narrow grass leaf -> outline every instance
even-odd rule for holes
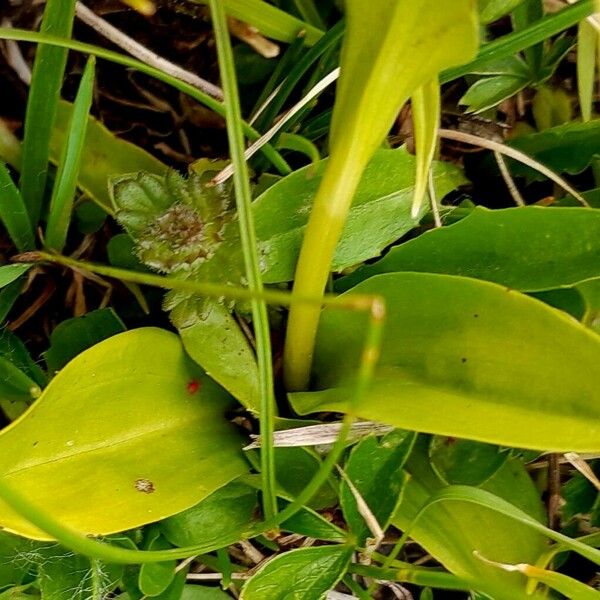
[[[578,31],[577,60],[577,73],[578,91],[581,115],[584,121],[589,121],[592,116],[592,111],[594,95],[594,88],[596,84],[595,77],[595,68],[597,56],[598,31],[586,20],[579,22]]]
[[[439,127],[441,112],[441,104],[440,87],[436,77],[418,88],[413,94],[411,102],[415,140],[416,162],[415,189],[411,211],[411,217],[416,218],[419,214],[426,192],[429,179],[429,173],[432,166],[437,144],[437,131]]]
[[[28,210],[31,222],[35,227],[42,213],[42,205],[46,183],[48,167],[50,138],[60,94],[68,49],[49,45],[40,45],[37,50],[32,75],[32,79],[25,118],[25,128],[20,186],[22,195]],[[75,0],[47,0],[40,33],[66,38],[70,37],[74,18]]]
[[[82,157],[88,121],[88,117],[93,97],[95,60],[93,56],[88,59],[74,104],[66,141],[60,161],[51,199],[45,236],[45,246],[58,252],[62,251],[67,237],[77,184],[77,180]]]
[[[21,252],[34,249],[35,244],[33,230],[25,204],[21,195],[18,189],[14,183],[5,164],[0,161],[0,220],[6,229],[17,249]]]

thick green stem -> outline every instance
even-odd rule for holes
[[[209,1],[217,45],[219,64],[224,92],[224,101],[231,158],[235,168],[233,176],[239,225],[247,279],[251,292],[261,293],[263,289],[254,224],[252,216],[251,195],[248,171],[244,153],[244,142],[240,104],[233,57],[224,5],[220,0]],[[272,518],[277,512],[277,505],[274,450],[273,439],[275,408],[274,388],[269,324],[266,304],[264,300],[252,299],[251,304],[256,343],[259,374],[260,402],[261,464],[263,512],[267,519]]]
[[[303,296],[319,297],[323,295],[326,287],[336,247],[341,236],[355,191],[365,165],[358,165],[349,154],[349,147],[342,147],[339,151],[332,154],[317,193],[306,230],[296,270],[293,293]],[[286,384],[289,390],[301,390],[306,388],[309,382],[314,347],[320,312],[320,306],[308,305],[299,302],[292,304],[289,316],[284,355],[284,363]]]

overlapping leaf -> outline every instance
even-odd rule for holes
[[[371,387],[362,401],[351,409],[355,415],[404,428],[512,446],[561,451],[596,451],[600,449],[600,337],[561,312],[519,293],[491,283],[456,276],[416,273],[394,273],[373,277],[353,288],[352,293],[377,294],[386,300],[388,311],[380,362]],[[349,392],[364,339],[366,316],[330,310],[324,310],[317,343],[315,369],[319,391],[292,394],[293,405],[302,414],[321,410],[348,411]]]

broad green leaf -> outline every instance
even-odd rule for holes
[[[444,436],[432,436],[429,448],[429,456],[432,468],[443,482],[450,484],[457,484],[478,486],[482,484],[497,472],[509,458],[509,452],[494,445],[486,444]]]
[[[510,12],[524,0],[478,0],[478,3],[480,19],[483,24],[487,24],[497,20]]]
[[[204,499],[196,505],[178,514],[163,520],[160,525],[163,534],[174,546],[184,546],[208,543],[212,540],[216,546],[221,542],[224,547],[240,539],[255,526],[260,510],[257,493],[261,488],[260,475],[248,475],[239,480],[233,481]],[[323,540],[341,542],[345,541],[344,532],[331,524],[320,515],[305,506],[303,509],[280,525],[280,529]],[[277,494],[282,498],[291,499],[288,493],[280,489]],[[289,502],[280,499],[280,509],[284,508]]]
[[[473,113],[479,113],[495,106],[504,100],[511,97],[526,87],[531,81],[527,78],[506,74],[483,78],[474,83],[460,99],[459,104],[466,106],[466,112]]]
[[[75,207],[74,213],[74,217],[76,220],[77,230],[84,235],[97,233],[102,228],[106,221],[107,215],[105,210],[90,200],[85,200],[85,199]]]
[[[529,75],[529,68],[527,64],[519,55],[512,55],[492,60],[479,66],[473,73],[479,75],[486,75],[490,76],[495,75],[504,75],[516,77],[527,78]]]
[[[10,284],[15,281],[30,269],[32,265],[30,264],[9,264],[0,266],[0,289]]]
[[[321,600],[326,594],[343,576],[352,555],[352,548],[344,545],[334,545],[292,550],[278,555],[261,567],[245,585],[240,596],[240,600]]]
[[[531,298],[495,284],[462,277],[416,273],[395,273],[373,277],[355,287],[350,293],[377,294],[387,302],[387,315],[380,360],[371,386],[359,403],[350,410],[358,417],[383,422],[397,427],[510,446],[543,450],[593,452],[600,450],[600,401],[600,337],[567,315]],[[296,411],[302,414],[323,410],[344,412],[350,409],[351,387],[364,341],[366,315],[324,309],[316,349],[315,371],[317,387],[323,391],[291,394]]]
[[[415,158],[403,148],[395,150],[378,150],[366,168],[356,191],[350,211],[332,263],[332,270],[338,271],[379,255],[384,248],[416,226],[423,212],[416,218],[411,217],[410,210],[415,188]],[[314,166],[310,165],[296,171],[277,182],[260,195],[253,204],[253,214],[261,250],[264,283],[275,283],[292,280],[310,208],[329,159],[325,159]],[[449,163],[433,162],[433,178],[437,197],[441,198],[466,181],[459,170]]]
[[[72,208],[74,203],[78,175],[83,153],[89,114],[93,98],[95,67],[95,56],[88,58],[75,100],[67,131],[67,137],[62,151],[52,192],[48,214],[44,240],[45,246],[60,253],[64,248],[71,219]]]
[[[368,507],[370,512],[382,530],[385,531],[400,502],[406,479],[403,467],[415,440],[415,434],[406,431],[396,430],[380,439],[374,436],[369,436],[357,444],[352,450],[344,468],[345,474]],[[345,519],[356,539],[356,545],[363,546],[368,537],[374,537],[359,511],[356,498],[345,477],[341,482],[340,501]]]
[[[0,532],[0,590],[3,590],[7,586],[20,584],[32,567],[31,563],[28,559],[35,555],[39,545],[38,543],[11,534],[6,532]]]
[[[141,565],[138,577],[138,586],[140,590],[145,596],[154,597],[159,596],[167,590],[175,578],[176,572],[177,562],[174,560],[155,563],[149,563]],[[158,525],[153,525],[146,529],[144,547],[145,550],[162,550],[172,548],[171,544],[161,535],[161,531]]]
[[[44,387],[47,383],[47,376],[33,359],[23,342],[17,336],[7,329],[0,330],[0,355],[10,361],[25,373],[41,387]]]
[[[516,138],[508,142],[509,145],[531,156],[556,172],[566,172],[570,174],[578,174],[587,168],[595,155],[598,154],[598,140],[600,136],[600,120],[593,120],[585,123],[572,122],[540,132]],[[525,176],[531,180],[542,180],[544,176],[530,168],[511,160],[510,169],[513,176]]]
[[[275,449],[275,460],[277,480],[282,489],[293,497],[300,493],[316,473],[321,465],[321,459],[314,450],[300,447],[290,448],[280,447]],[[336,505],[337,501],[336,491],[328,482],[317,492],[308,504],[309,507],[318,510]]]
[[[0,289],[0,324],[4,324],[7,317],[18,298],[25,283],[24,278],[20,278],[5,286]]]
[[[241,539],[244,532],[250,529],[256,517],[255,511],[258,507],[257,498],[257,490],[242,482],[234,481],[217,490],[194,506],[178,514],[163,520],[160,524],[160,529],[163,534],[173,545],[181,547],[201,544],[213,540],[217,543],[223,538],[225,547],[231,539]]]
[[[184,589],[180,600],[231,600],[231,596],[218,588],[214,587],[201,586],[197,585],[186,585]]]
[[[259,405],[258,372],[254,351],[229,308],[216,301],[206,300],[202,305],[202,311],[199,319],[189,325],[180,324],[174,319],[186,351],[195,362],[202,366],[205,371],[248,409],[257,413]]]
[[[20,187],[24,202],[27,207],[31,223],[35,228],[42,213],[42,206],[47,177],[51,134],[54,125],[68,52],[67,48],[41,44],[37,48],[32,73],[31,87],[29,92],[25,118],[25,126]],[[75,0],[49,0],[46,5],[41,25],[41,32],[67,38],[71,37],[75,8]]]
[[[178,338],[171,333],[155,328],[142,328],[114,336],[85,351],[63,368],[28,412],[0,433],[0,471],[5,479],[63,523],[88,534],[101,535],[123,530],[161,519],[186,509],[248,469],[239,451],[241,441],[223,417],[230,398],[186,357]],[[47,539],[46,535],[18,516],[4,504],[0,504],[0,522],[5,529],[33,538]]]
[[[98,561],[91,562],[86,556],[76,555],[56,546],[52,545],[39,550],[38,569],[38,582],[42,595],[42,600],[88,600],[94,593],[99,597],[106,597],[115,588],[123,570],[121,566],[104,564]]]
[[[64,320],[52,331],[50,338],[50,347],[44,354],[49,374],[56,373],[78,354],[105,339],[125,331],[125,325],[112,309],[106,308],[91,311],[82,316]]]
[[[452,573],[467,580],[483,583],[483,591],[492,592],[492,597],[505,597],[518,598],[523,597],[526,579],[518,574],[502,572],[473,556],[474,549],[491,560],[514,562],[535,562],[546,548],[543,537],[510,519],[483,507],[467,503],[435,504],[428,509],[427,516],[413,523],[416,516],[432,495],[446,487],[433,472],[428,462],[426,444],[421,444],[410,460],[408,467],[411,477],[406,487],[402,502],[393,520],[394,525],[405,531],[410,526],[410,536]],[[501,497],[530,514],[535,519],[543,519],[544,515],[537,491],[521,462],[512,458],[484,485],[485,489]],[[493,594],[500,591],[500,595]]]
[[[451,274],[483,279],[523,291],[537,291],[569,286],[586,279],[600,276],[600,209],[523,207],[490,211],[478,206],[467,217],[452,225],[429,231],[417,238],[392,248],[383,259],[371,265],[364,266],[338,282],[336,288],[345,291],[358,282],[380,273],[403,271],[414,271]]]
[[[309,508],[305,507],[304,508],[282,523],[280,526],[282,530],[302,535],[308,537],[326,541],[342,543],[347,540],[347,532],[346,532],[333,524],[323,516]],[[282,510],[289,504],[286,502],[279,502],[279,508]]]

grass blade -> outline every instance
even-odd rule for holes
[[[527,28],[504,36],[483,46],[474,60],[461,66],[448,69],[442,72],[440,76],[440,83],[446,83],[465,75],[474,72],[490,61],[500,59],[515,54],[571,27],[594,12],[594,0],[581,0],[575,4],[545,17]]]
[[[0,220],[6,228],[17,249],[21,252],[33,249],[35,244],[33,230],[24,201],[18,189],[15,185],[4,163],[0,162]]]
[[[64,246],[70,221],[79,170],[88,121],[88,116],[92,101],[94,81],[95,56],[88,59],[74,104],[72,116],[67,135],[67,141],[64,147],[51,199],[45,238],[45,246],[60,252]]]
[[[586,19],[579,23],[578,32],[577,65],[577,71],[578,91],[582,121],[591,121],[594,96],[597,41],[598,32],[594,28]]]
[[[232,162],[235,166],[234,177],[234,185],[242,246],[247,279],[251,291],[260,293],[263,289],[251,205],[252,201],[248,170],[244,154],[244,142],[240,104],[235,73],[235,69],[224,7],[220,0],[211,0],[209,2],[218,51],[218,58],[225,98],[226,121]],[[260,392],[260,433],[262,442],[261,459],[263,502],[263,511],[267,521],[277,513],[277,504],[273,439],[275,407],[270,334],[266,302],[254,299],[251,303],[256,342]]]
[[[32,224],[36,225],[41,215],[43,198],[47,176],[50,138],[58,103],[68,51],[64,48],[46,45],[40,45],[37,50],[32,75],[32,82],[29,94],[25,120],[25,129],[20,187]],[[41,25],[41,32],[53,34],[58,37],[70,37],[73,23],[75,2],[71,0],[48,0]]]

